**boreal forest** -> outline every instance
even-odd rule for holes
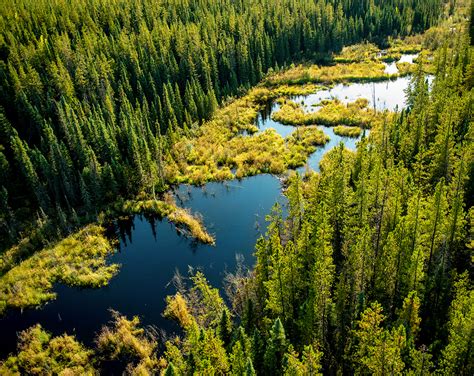
[[[474,375],[474,118],[474,0],[0,0],[0,375]]]

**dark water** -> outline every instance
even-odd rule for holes
[[[111,317],[108,309],[112,308],[128,316],[139,315],[145,325],[152,325],[169,330],[173,329],[172,323],[161,316],[165,306],[165,297],[175,292],[170,282],[176,270],[185,276],[189,266],[202,269],[212,285],[220,287],[226,270],[234,271],[236,266],[236,254],[243,255],[248,265],[253,263],[253,247],[260,233],[265,230],[265,215],[269,213],[276,201],[285,202],[278,179],[269,175],[262,175],[226,183],[209,183],[203,188],[182,186],[177,190],[178,204],[181,198],[184,206],[203,214],[205,223],[209,231],[216,235],[216,247],[200,244],[177,234],[175,227],[166,220],[155,222],[154,226],[142,217],[138,216],[128,224],[122,224],[122,232],[131,234],[121,240],[121,250],[111,257],[110,261],[122,264],[119,274],[113,278],[108,286],[100,289],[80,289],[59,285],[55,288],[58,298],[39,309],[26,309],[22,314],[12,310],[0,321],[2,357],[15,349],[16,333],[39,322],[52,334],[75,333],[79,340],[90,343],[94,335]]]
[[[58,298],[38,309],[27,309],[23,311],[10,311],[0,319],[0,358],[4,358],[9,353],[15,351],[18,332],[38,323],[56,336],[63,333],[74,334],[86,344],[91,344],[96,332],[111,319],[109,308],[128,316],[138,315],[144,325],[153,325],[169,332],[176,329],[172,323],[162,317],[166,296],[175,293],[171,280],[176,270],[185,276],[189,267],[201,269],[213,286],[222,287],[222,281],[226,271],[234,272],[236,265],[236,255],[242,255],[247,266],[252,266],[254,262],[253,253],[254,245],[258,237],[266,228],[265,217],[277,201],[283,204],[287,201],[282,195],[279,179],[270,175],[261,175],[223,183],[210,183],[201,188],[182,185],[174,192],[179,204],[202,214],[206,228],[216,236],[216,247],[197,243],[178,234],[174,226],[166,220],[158,221],[148,220],[139,215],[126,222],[118,222],[116,231],[120,237],[120,250],[110,258],[110,262],[122,264],[119,274],[113,278],[108,286],[100,289],[79,289],[58,284],[55,288]],[[309,108],[322,96],[338,94],[350,102],[360,96],[372,96],[372,84],[356,84],[349,86],[339,85],[329,91],[324,91],[297,99]],[[323,127],[332,140],[310,156],[307,167],[300,168],[301,173],[308,167],[319,171],[319,162],[324,153],[342,141],[348,148],[355,149],[357,140],[335,135],[331,128]],[[383,105],[391,110],[394,105],[404,106],[404,91],[409,79],[402,78],[398,80],[374,85],[385,85]],[[258,123],[261,130],[274,127],[284,138],[294,131],[294,127],[283,125],[273,121],[269,115],[279,107],[275,103],[259,116]]]

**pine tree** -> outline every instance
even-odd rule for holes
[[[473,335],[474,309],[474,292],[471,287],[466,272],[459,277],[454,287],[455,295],[450,308],[448,326],[448,343],[442,352],[441,367],[443,374],[455,374],[468,375],[474,372]]]
[[[274,323],[272,328],[270,332],[270,336],[264,358],[264,369],[267,375],[268,374],[278,375],[282,374],[284,357],[286,353],[288,346],[286,338],[285,331],[281,322],[279,318],[277,318]]]
[[[354,359],[357,365],[357,372],[382,375],[387,374],[400,374],[403,370],[405,366],[401,357],[401,353],[405,346],[405,335],[403,326],[399,327],[394,327],[391,331],[385,330],[380,326],[385,318],[382,313],[382,307],[377,303],[373,303],[369,308],[365,310],[358,324],[358,329],[355,333],[358,343]]]

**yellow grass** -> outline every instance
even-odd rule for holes
[[[356,138],[360,136],[362,132],[362,129],[358,127],[352,127],[341,125],[333,128],[334,133],[341,136],[346,137],[352,137]]]
[[[0,278],[0,313],[8,307],[14,307],[19,308],[36,305],[55,298],[56,294],[52,290],[53,283],[60,282],[81,287],[100,287],[106,285],[109,281],[118,271],[119,265],[115,264],[107,265],[105,257],[113,252],[113,246],[104,235],[104,229],[96,225],[89,225],[78,232],[64,239],[53,246],[40,251],[11,269]]]
[[[203,225],[201,220],[191,214],[188,210],[180,208],[176,208],[168,217],[169,220],[177,225],[177,226],[182,225],[190,232],[191,236],[199,240],[204,243],[211,244],[215,244],[215,239],[205,229]]]
[[[189,210],[178,207],[169,193],[163,200],[150,199],[146,200],[128,200],[121,203],[117,203],[115,208],[116,212],[123,214],[138,214],[145,213],[158,215],[160,217],[166,217],[178,227],[185,234],[207,244],[215,244],[215,238],[207,232],[203,224],[201,219],[191,213]]]
[[[311,113],[306,113],[301,106],[289,100],[284,102],[281,106],[279,110],[272,115],[272,119],[284,124],[297,126],[315,124],[329,126],[335,126],[339,125],[354,126],[365,128],[371,128],[375,123],[379,123],[383,117],[383,115],[367,107],[368,101],[362,98],[346,105],[338,100],[327,100],[322,102],[322,108],[315,112]]]
[[[378,47],[371,43],[362,43],[344,47],[342,51],[334,57],[334,61],[341,63],[361,62],[367,60],[375,60],[380,50]]]
[[[367,60],[362,62],[343,64],[337,64],[329,66],[307,65],[299,65],[282,72],[274,74],[266,79],[266,85],[278,85],[287,84],[295,85],[299,84],[316,83],[330,84],[344,82],[365,81],[386,80],[397,76],[384,73],[385,67],[382,62],[373,60]]]

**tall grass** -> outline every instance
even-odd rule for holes
[[[190,211],[182,208],[176,208],[168,217],[170,221],[176,224],[179,229],[181,225],[184,227],[184,231],[189,232],[191,236],[195,238],[204,243],[211,244],[215,245],[215,240],[213,236],[208,233],[202,223],[202,220],[194,215],[191,214]]]
[[[306,113],[301,106],[289,100],[283,103],[278,111],[272,114],[272,119],[281,123],[294,126],[309,125],[315,124],[329,126],[345,125],[355,127],[370,128],[381,121],[385,115],[368,108],[368,100],[361,98],[353,102],[346,105],[338,100],[327,100],[322,102],[322,108],[315,112],[311,113]]]
[[[333,128],[334,133],[341,136],[346,137],[351,137],[356,138],[360,136],[362,132],[362,129],[358,127],[352,127],[341,125]]]
[[[376,60],[380,51],[380,49],[375,45],[371,43],[362,43],[344,47],[340,53],[334,56],[333,60],[338,63],[347,63],[360,62],[368,60]]]
[[[397,75],[389,75],[384,72],[385,66],[382,62],[374,60],[366,60],[361,62],[344,64],[337,64],[328,66],[308,65],[299,65],[271,76],[266,79],[266,84],[275,86],[278,85],[295,85],[312,83],[321,84],[329,84],[345,82],[378,81],[386,80],[397,77]]]
[[[53,283],[60,282],[70,285],[85,287],[100,287],[106,285],[109,281],[118,271],[119,265],[115,264],[107,265],[106,257],[113,252],[113,246],[104,235],[104,229],[97,225],[88,225],[78,232],[64,239],[53,246],[43,249],[11,269],[0,278],[0,314],[8,307],[21,308],[36,305],[55,298],[56,294],[52,290]]]
[[[181,232],[202,242],[208,244],[215,244],[215,238],[207,232],[201,218],[192,214],[189,210],[178,207],[170,194],[164,196],[164,200],[151,199],[145,200],[128,200],[117,204],[115,208],[117,213],[126,214],[138,214],[145,213],[157,215],[162,218],[166,217],[178,227]]]

